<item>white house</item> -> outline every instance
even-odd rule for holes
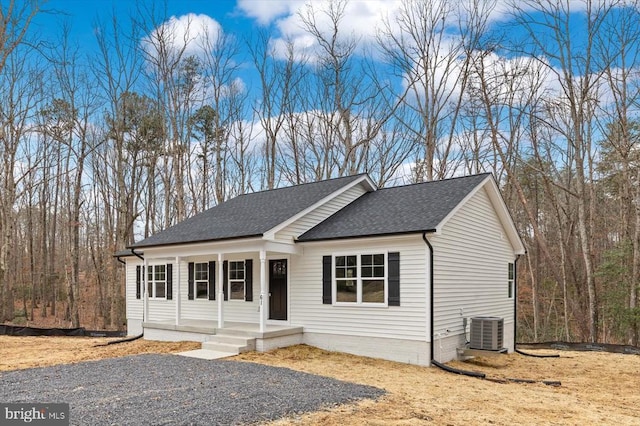
[[[525,251],[495,181],[490,173],[378,190],[367,174],[362,174],[238,196],[137,243],[116,255],[126,264],[126,307],[128,332],[159,340],[197,340],[214,347],[263,350],[300,343],[332,350],[423,365],[451,360],[468,341],[469,317],[502,317],[505,349],[514,350],[515,260]]]

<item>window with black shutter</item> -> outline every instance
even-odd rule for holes
[[[323,304],[385,305],[400,306],[400,252],[377,253],[336,255],[332,256],[323,256],[322,283]]]

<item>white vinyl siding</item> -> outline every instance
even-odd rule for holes
[[[210,257],[196,257],[184,260],[180,262],[180,277],[179,284],[181,311],[180,318],[185,319],[217,321],[218,316],[218,300],[220,287],[221,283],[218,282],[219,272],[219,268],[223,266],[218,264],[217,255]],[[259,271],[259,267],[260,263],[258,258],[248,254],[238,258],[234,257],[226,260],[231,261],[238,261],[253,258],[253,302],[239,301],[223,301],[223,309],[225,321],[232,322],[239,322],[256,323],[260,320],[258,311],[260,290]],[[188,263],[191,261],[195,262],[216,261],[216,300],[197,299],[193,300],[188,300]],[[176,289],[177,282],[174,279],[173,285]],[[175,305],[174,307],[173,318],[175,318]]]
[[[136,299],[136,266],[142,266],[142,262],[140,261],[133,260],[133,258],[127,258],[126,262],[126,283],[125,287],[126,307],[126,315],[127,319],[137,319],[141,320],[143,317],[143,292],[144,280],[141,284],[141,299]]]
[[[329,217],[356,199],[363,195],[366,191],[362,185],[356,185],[305,215],[276,233],[276,239],[281,240],[291,241]]]
[[[416,340],[427,341],[427,322],[426,247],[419,234],[400,237],[383,237],[308,243],[304,243],[304,255],[291,257],[290,280],[290,324],[304,326],[305,333],[321,333]],[[400,252],[400,306],[387,306],[382,304],[340,305],[322,304],[322,271],[323,257],[339,253],[385,253],[391,251]]]
[[[505,236],[505,231],[498,219],[485,189],[480,189],[446,224],[439,235],[427,235],[435,250],[434,267],[435,272],[434,295],[434,334],[445,336],[463,333],[463,317],[484,316],[493,316],[504,317],[505,325],[513,323],[513,298],[509,299],[507,290],[508,274],[508,263],[514,261],[515,256],[509,240]]]
[[[180,270],[179,285],[181,309],[181,318],[188,319],[207,320],[212,321],[217,320],[217,300],[219,287],[217,282],[218,272],[217,255],[214,257],[204,257],[180,261]],[[210,261],[216,261],[216,300],[200,299],[188,300],[188,265],[189,261],[207,263]],[[174,281],[174,288],[177,284]]]

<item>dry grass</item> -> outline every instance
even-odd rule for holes
[[[428,424],[441,425],[482,424],[501,425],[525,424],[538,425],[574,425],[595,424],[640,425],[640,356],[602,353],[561,352],[561,358],[541,359],[512,354],[493,358],[478,358],[469,362],[454,362],[449,365],[462,369],[481,371],[494,378],[518,378],[562,381],[560,388],[537,384],[499,383],[451,374],[435,368],[427,368],[325,351],[302,345],[265,353],[251,353],[240,355],[234,359],[285,367],[353,382],[384,388],[389,393],[378,401],[367,401],[274,422],[275,425],[303,424],[330,425],[409,425]],[[142,340],[105,347],[94,346],[109,339],[41,337],[14,337],[0,336],[0,371],[73,362],[142,353],[166,353],[198,348],[200,344],[189,342],[154,342]]]
[[[448,365],[462,369],[481,371],[494,378],[514,378],[562,381],[561,387],[548,386],[541,383],[531,384],[508,383],[504,384],[448,373],[436,368],[426,368],[324,351],[303,346],[262,353],[243,354],[237,358],[266,364],[288,367],[293,369],[384,388],[389,394],[377,402],[367,401],[301,417],[281,420],[274,424],[359,425],[414,425],[428,423],[439,425],[481,424],[504,425],[522,424],[541,425],[567,424],[574,425],[597,424],[640,425],[640,356],[602,353],[562,352],[560,358],[533,358],[515,354],[505,355],[495,358],[477,358],[470,362],[453,362]]]
[[[149,341],[140,339],[130,342],[107,346],[95,346],[115,339],[75,337],[48,337],[44,336],[32,337],[0,336],[0,371],[4,371],[54,365],[64,363],[70,363],[144,353],[171,353],[201,348],[201,344],[193,342],[161,342]]]

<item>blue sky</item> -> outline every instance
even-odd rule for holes
[[[174,18],[180,28],[180,22],[189,22],[190,38],[197,37],[197,29],[205,27],[214,32],[218,29],[237,38],[244,49],[236,59],[242,64],[238,75],[244,88],[252,95],[259,93],[260,87],[256,79],[257,72],[254,68],[244,40],[260,29],[268,29],[272,45],[278,47],[285,39],[293,41],[297,50],[309,56],[311,64],[318,44],[304,29],[298,13],[305,11],[308,0],[169,0],[152,3],[147,0],[146,5],[152,4],[159,10],[166,9],[163,13],[164,20]],[[122,23],[128,23],[129,16],[134,16],[137,2],[130,0],[49,0],[44,7],[60,13],[39,14],[32,29],[43,35],[45,39],[55,43],[59,36],[61,24],[65,21],[71,25],[71,40],[79,45],[81,54],[90,54],[96,45],[94,32],[96,20],[108,21],[114,12]],[[391,31],[398,31],[393,26],[402,0],[352,0],[347,3],[340,31],[358,37],[361,46],[371,48],[372,56],[376,61],[375,37],[386,17],[391,24]],[[551,59],[538,56],[534,59],[523,52],[490,51],[486,56],[488,75],[495,74],[496,78],[504,73],[539,67],[541,62],[548,61],[552,67],[547,67],[541,90],[546,90],[553,96],[562,96],[554,68],[558,66]],[[507,0],[497,0],[488,20],[492,27],[510,40],[517,38],[524,39],[524,30],[515,24]],[[570,30],[575,46],[579,46],[583,33],[585,0],[568,0],[574,18]],[[399,88],[404,80],[397,75],[385,74],[389,69],[380,61],[376,64],[376,72],[384,78],[392,79],[393,86]],[[447,90],[456,91],[458,75],[454,72],[445,78]],[[457,17],[453,13],[447,36],[454,41],[458,36],[456,31]],[[322,13],[316,13],[317,23],[321,31],[328,31],[330,26]],[[322,9],[326,2],[322,0],[312,0],[315,10]],[[440,0],[455,5],[470,2],[463,0]],[[246,119],[250,119],[251,102],[255,99],[250,99]],[[523,77],[519,83],[526,86],[527,80]],[[594,0],[595,6],[602,3]],[[524,8],[525,2],[518,2]],[[576,70],[577,77],[582,70]],[[575,51],[581,53],[579,47]]]
[[[94,29],[96,20],[106,20],[115,12],[120,18],[126,18],[136,8],[136,2],[127,0],[49,0],[43,8],[52,12],[37,16],[34,28],[53,39],[58,35],[62,24],[65,21],[71,25],[72,35],[82,48],[90,50],[95,47]],[[165,2],[155,2],[156,7],[162,9],[166,4],[166,11],[167,17],[185,15],[190,13],[207,15],[220,23],[225,31],[244,33],[251,30],[254,21],[237,8],[237,2],[233,0],[169,0]]]

